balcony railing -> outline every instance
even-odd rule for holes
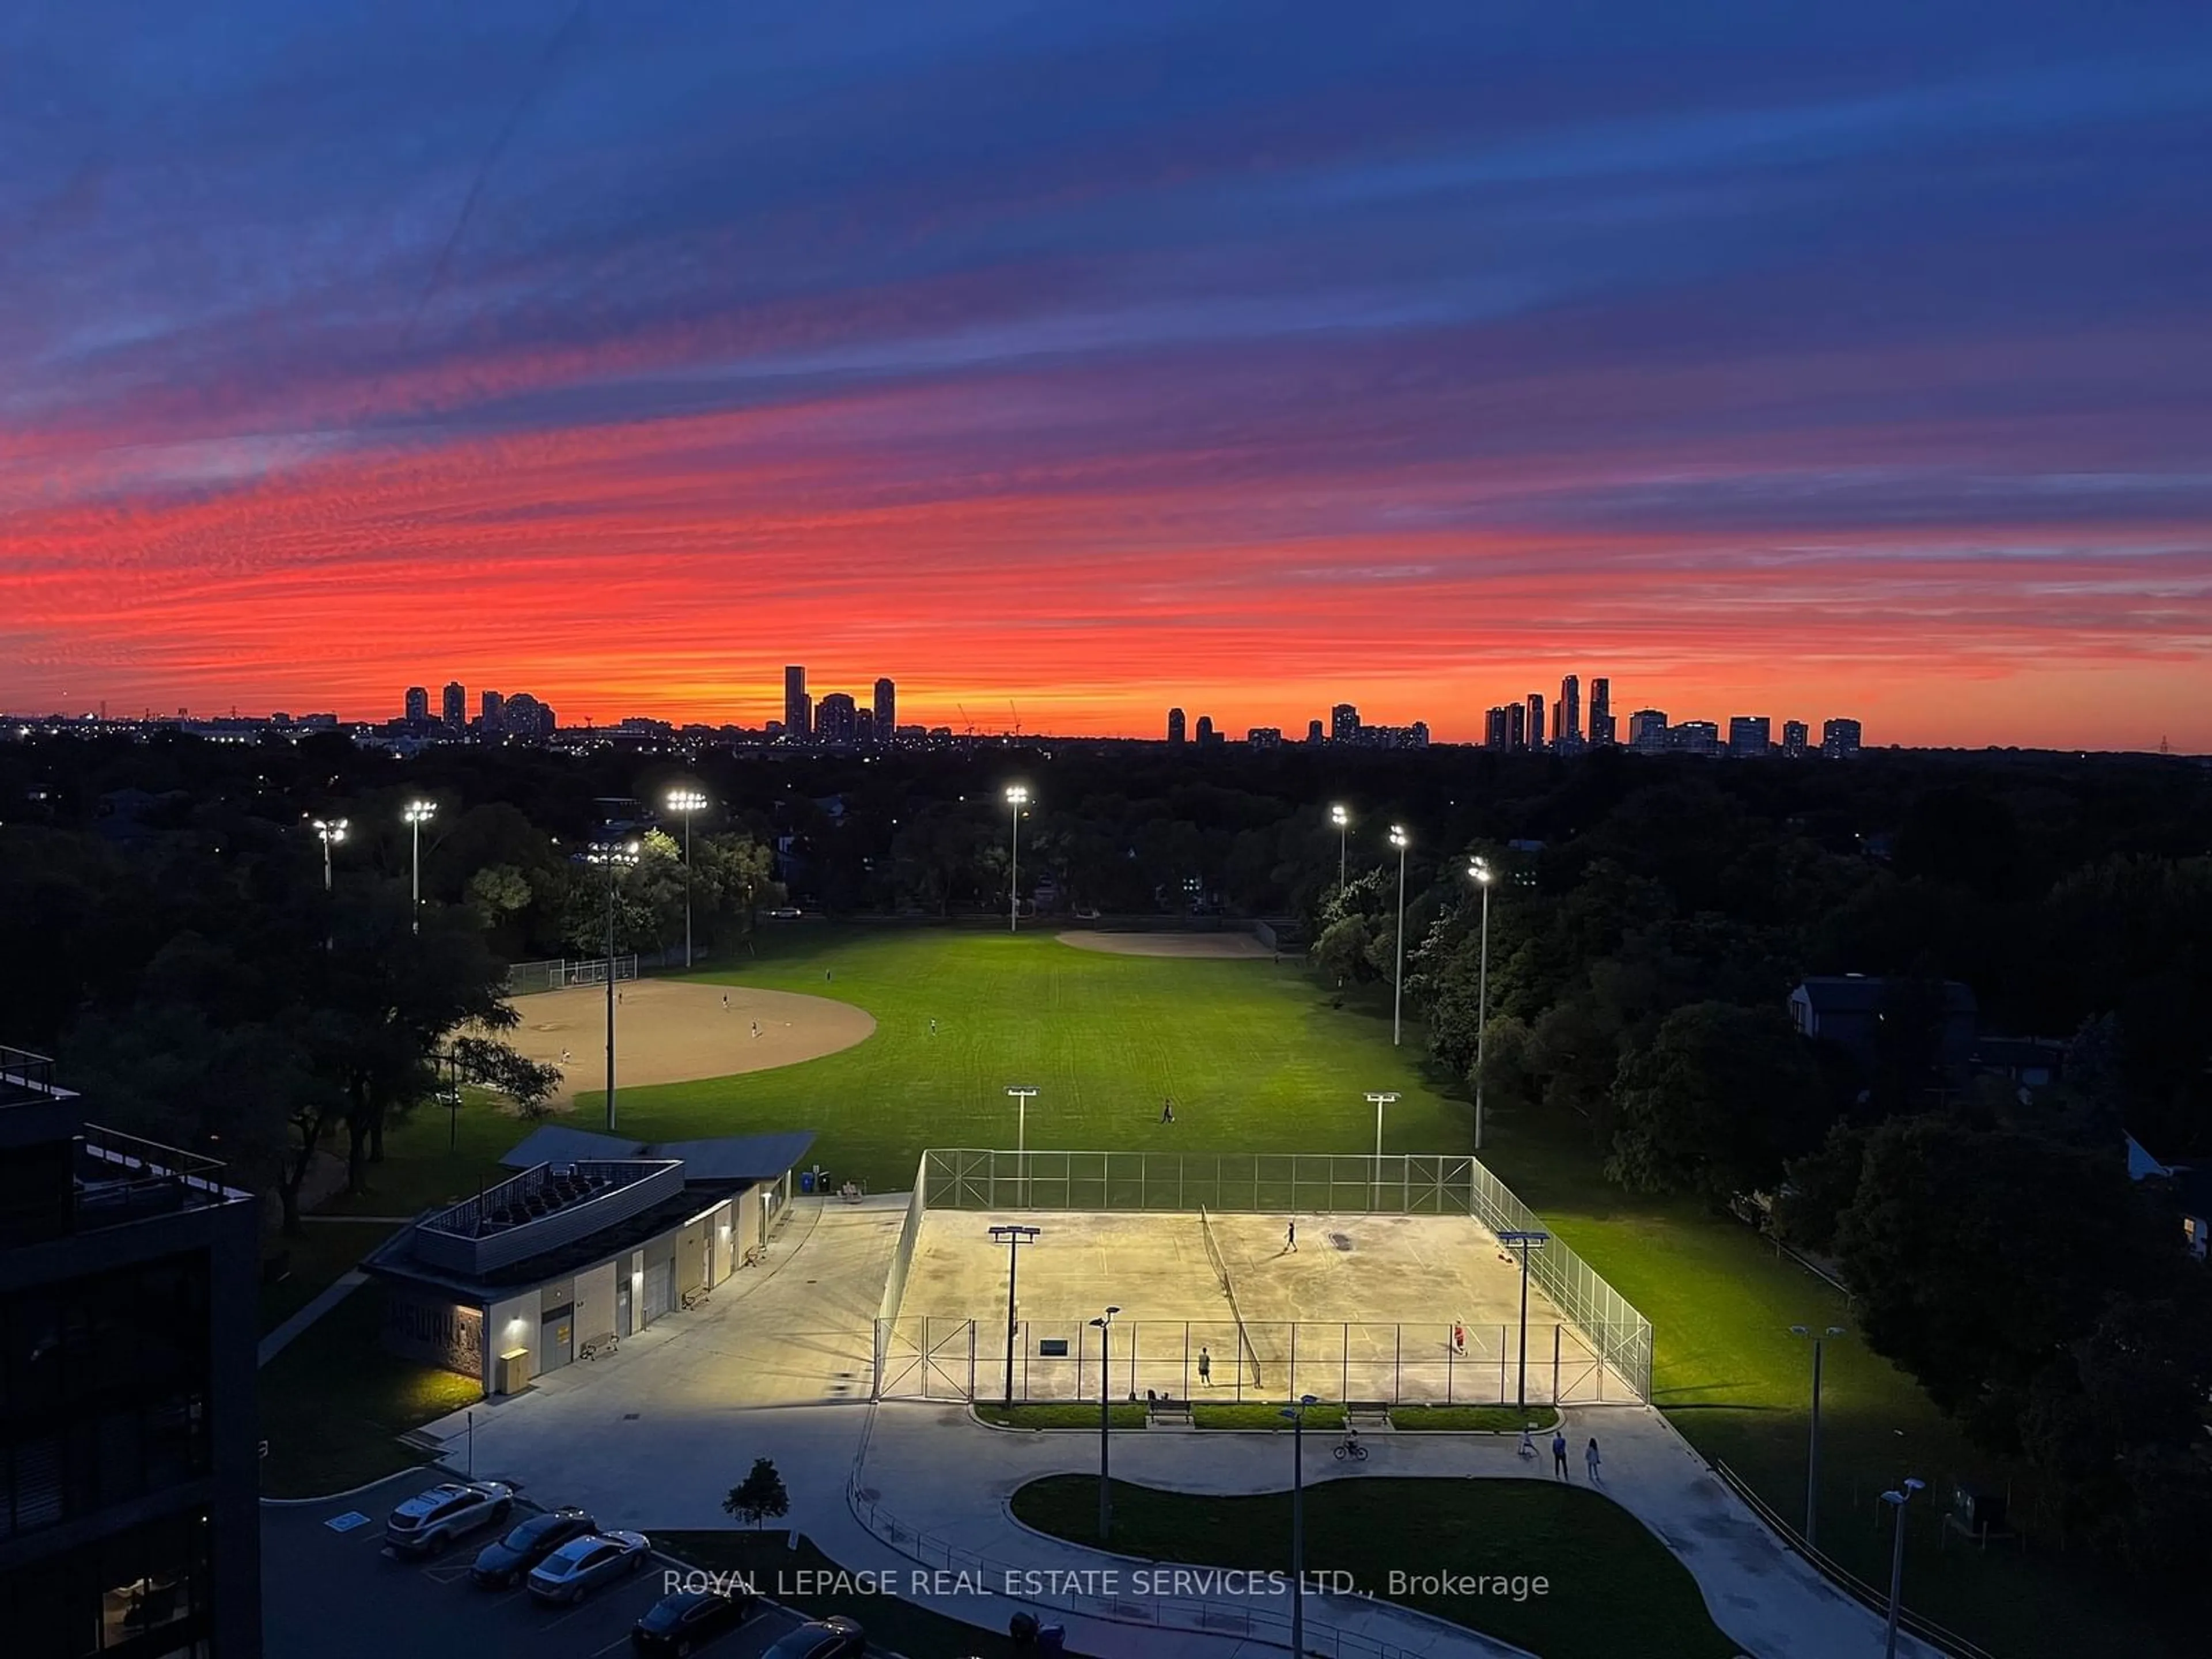
[[[54,1063],[50,1057],[6,1045],[0,1045],[0,1104],[27,1099],[50,1097],[53,1088]]]

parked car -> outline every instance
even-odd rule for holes
[[[762,1659],[852,1659],[865,1653],[865,1636],[860,1625],[850,1618],[840,1615],[802,1626],[779,1639],[764,1654]]]
[[[410,1554],[434,1553],[469,1534],[505,1522],[512,1510],[514,1495],[512,1487],[496,1481],[447,1482],[416,1495],[398,1505],[388,1517],[385,1531],[386,1543],[397,1551]]]
[[[641,1569],[647,1561],[651,1547],[646,1535],[629,1531],[615,1531],[574,1539],[549,1554],[529,1575],[528,1588],[532,1596],[551,1602],[578,1602],[596,1588]]]
[[[776,920],[797,920],[802,918],[803,912],[799,908],[788,906],[767,908],[763,913],[766,918]]]
[[[714,1638],[745,1622],[754,1612],[756,1597],[741,1590],[734,1594],[718,1588],[677,1592],[661,1599],[637,1621],[631,1632],[631,1646],[639,1655],[667,1655],[682,1659]]]
[[[519,1582],[555,1550],[578,1538],[597,1533],[596,1521],[586,1511],[572,1506],[532,1516],[479,1553],[471,1569],[471,1582],[486,1588],[506,1589]]]

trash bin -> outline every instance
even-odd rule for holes
[[[805,1194],[811,1194],[814,1191],[815,1179],[812,1171],[801,1171],[800,1177],[800,1191]]]

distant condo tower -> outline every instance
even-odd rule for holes
[[[1167,718],[1166,739],[1170,746],[1182,746],[1186,740],[1186,720],[1184,709],[1179,708],[1170,708]]]
[[[895,735],[896,707],[896,686],[890,678],[879,678],[874,683],[872,702],[872,720],[874,742],[889,743]]]
[[[805,668],[802,665],[787,665],[785,671],[784,725],[786,737],[796,740],[803,740],[812,736],[811,705],[806,690]]]

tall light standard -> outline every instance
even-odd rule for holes
[[[1522,1262],[1518,1349],[1519,1359],[1516,1407],[1526,1411],[1527,1349],[1529,1261],[1530,1249],[1545,1246],[1552,1236],[1540,1230],[1500,1231],[1495,1235],[1500,1243],[1520,1248]]]
[[[1819,1333],[1802,1324],[1790,1327],[1791,1335],[1812,1341],[1811,1417],[1808,1449],[1804,1536],[1808,1548],[1816,1545],[1820,1447],[1820,1421],[1824,1340],[1846,1335],[1844,1327],[1830,1326]]]
[[[1110,1437],[1111,1382],[1110,1372],[1110,1332],[1113,1318],[1121,1311],[1119,1306],[1109,1305],[1102,1316],[1090,1321],[1089,1324],[1101,1332],[1102,1385],[1101,1412],[1101,1463],[1098,1500],[1098,1533],[1102,1544],[1109,1535],[1111,1516],[1109,1452]]]
[[[1004,797],[1010,807],[1012,821],[1012,842],[1010,867],[1010,894],[1009,926],[1010,933],[1018,932],[1018,826],[1023,807],[1030,802],[1030,790],[1024,786],[1016,785],[1006,787]]]
[[[616,896],[618,874],[622,868],[635,866],[639,860],[640,843],[634,841],[619,843],[602,843],[586,849],[586,860],[605,866],[607,873],[607,923],[605,976],[605,1127],[610,1133],[615,1129],[617,1112],[616,1085]]]
[[[1886,1631],[1885,1659],[1896,1659],[1901,1601],[1901,1580],[1904,1553],[1905,1509],[1913,1495],[1924,1489],[1924,1481],[1908,1477],[1899,1489],[1885,1491],[1881,1498],[1894,1510],[1894,1535],[1889,1599]]]
[[[1491,886],[1494,874],[1485,860],[1479,856],[1472,858],[1468,872],[1481,891],[1481,911],[1478,1003],[1478,1050],[1475,1073],[1474,1150],[1479,1154],[1483,1144],[1483,1068],[1486,1044],[1488,915]]]
[[[1410,842],[1409,836],[1401,825],[1392,825],[1389,833],[1389,844],[1399,851],[1399,873],[1395,971],[1394,975],[1394,1000],[1393,1039],[1395,1047],[1401,1043],[1401,1013],[1404,951],[1405,887],[1406,854]]]
[[[419,935],[420,882],[420,836],[422,825],[435,815],[436,807],[434,802],[418,799],[408,803],[403,810],[403,819],[410,826],[412,848],[411,857],[410,932]]]
[[[1374,1187],[1377,1208],[1380,1205],[1383,1143],[1384,1109],[1387,1104],[1396,1103],[1401,1097],[1397,1091],[1370,1092],[1365,1094],[1365,1099],[1375,1106],[1376,1124],[1374,1173]]]
[[[1334,805],[1330,809],[1331,822],[1340,830],[1340,878],[1338,892],[1340,897],[1346,885],[1347,863],[1347,836],[1351,817],[1347,808],[1340,805]]]
[[[1004,1402],[1010,1408],[1013,1402],[1013,1381],[1018,1310],[1017,1290],[1018,1249],[1022,1245],[1033,1243],[1041,1234],[1041,1229],[1034,1225],[1015,1224],[992,1224],[988,1231],[994,1243],[1003,1243],[1009,1248],[1009,1293],[1006,1349]]]
[[[1007,1085],[1004,1093],[1018,1101],[1017,1173],[1023,1206],[1026,1207],[1028,1201],[1028,1175],[1025,1150],[1025,1123],[1027,1102],[1040,1092],[1034,1085]]]
[[[693,814],[707,806],[708,801],[703,793],[689,789],[677,789],[667,797],[668,808],[683,816],[684,829],[684,846],[685,911],[685,965],[688,970],[693,964],[691,825]]]
[[[325,892],[329,893],[332,888],[332,868],[331,848],[334,844],[343,842],[347,837],[348,820],[343,817],[328,820],[317,819],[313,822],[313,827],[322,844],[324,883]]]
[[[1294,1656],[1303,1656],[1305,1651],[1303,1637],[1303,1424],[1304,1410],[1316,1403],[1316,1397],[1309,1394],[1301,1395],[1296,1405],[1280,1408],[1279,1414],[1291,1422],[1293,1428],[1294,1466],[1291,1553],[1292,1581],[1292,1625],[1291,1650]]]

